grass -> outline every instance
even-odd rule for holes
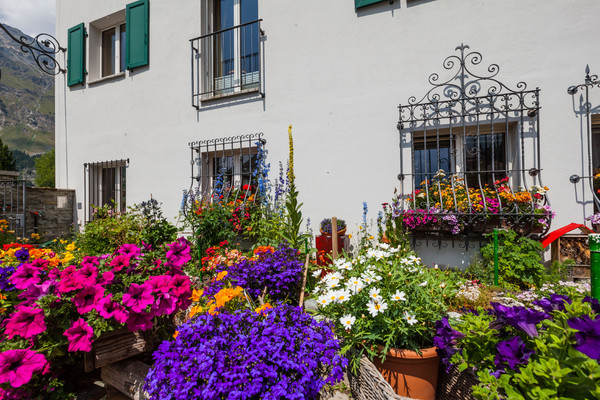
[[[4,144],[8,145],[9,149],[18,149],[26,152],[30,154],[41,153],[51,150],[54,146],[54,133],[40,130],[31,129],[23,125],[15,126],[6,127],[0,130],[0,138]]]

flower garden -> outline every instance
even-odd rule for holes
[[[590,296],[590,284],[565,281],[564,265],[543,266],[541,244],[510,229],[500,234],[498,286],[493,282],[493,245],[488,243],[465,271],[424,265],[410,246],[410,231],[421,218],[398,212],[397,204],[385,205],[375,223],[368,217],[366,204],[361,227],[343,226],[353,233],[353,248],[323,265],[317,265],[310,220],[304,221],[295,184],[292,135],[290,126],[290,159],[287,169],[280,165],[278,179],[268,182],[266,151],[260,150],[261,174],[253,177],[252,183],[236,190],[221,183],[208,198],[196,192],[186,193],[184,215],[189,235],[184,237],[163,216],[155,199],[118,214],[101,207],[82,232],[70,238],[43,243],[43,238],[18,239],[5,232],[0,259],[0,399],[70,399],[86,390],[86,384],[98,380],[98,370],[84,373],[85,358],[93,355],[100,338],[114,332],[146,332],[156,338],[153,349],[136,357],[149,365],[141,395],[154,399],[325,399],[331,391],[361,399],[371,398],[351,381],[371,362],[399,395],[423,399],[437,399],[446,390],[434,381],[419,389],[397,383],[412,372],[389,372],[388,360],[413,350],[418,360],[431,352],[438,374],[469,373],[474,383],[459,399],[600,399],[600,303]],[[552,212],[543,205],[543,189],[506,194],[502,181],[477,201],[470,193],[462,203],[447,204],[440,181],[437,193],[426,193],[424,199],[441,198],[438,208],[502,210],[525,207],[545,222]],[[325,234],[337,231],[330,220],[326,220]],[[253,243],[249,249],[242,249],[241,241]],[[416,193],[413,202],[422,201],[423,193]]]

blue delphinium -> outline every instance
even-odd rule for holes
[[[363,202],[363,213],[362,217],[363,225],[366,229],[367,223],[367,215],[368,211],[367,202]]]
[[[208,400],[227,399],[308,399],[315,398],[325,383],[333,384],[342,378],[346,360],[337,354],[340,348],[339,341],[335,339],[330,323],[318,322],[299,308],[282,305],[260,314],[250,310],[239,310],[233,313],[203,314],[181,326],[176,340],[163,342],[153,356],[155,363],[146,378],[145,388],[152,399],[190,399],[195,398]]]
[[[241,286],[255,299],[260,297],[265,287],[270,298],[274,300],[283,300],[290,297],[295,298],[299,292],[303,275],[303,264],[297,259],[299,251],[282,245],[272,253],[266,252],[261,254],[257,260],[243,260],[235,265],[218,268],[218,272],[228,270],[227,279],[214,282],[204,290],[206,295],[214,295],[229,282],[234,285]]]

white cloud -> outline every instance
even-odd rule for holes
[[[55,0],[0,0],[0,22],[4,23],[20,30],[33,37],[40,33],[47,33],[55,36]]]

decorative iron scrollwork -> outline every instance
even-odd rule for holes
[[[12,34],[4,25],[0,23],[0,28],[9,35],[9,37],[20,45],[21,51],[31,54],[39,68],[44,72],[50,75],[55,75],[66,72],[66,69],[62,68],[57,60],[56,61],[55,55],[62,51],[62,52],[66,51],[66,48],[61,47],[57,40],[51,35],[44,33],[42,33],[33,38],[23,35],[18,38]]]

